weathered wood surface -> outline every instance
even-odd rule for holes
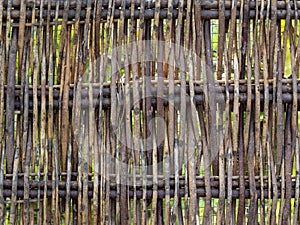
[[[58,18],[62,18],[66,1],[59,0],[59,1],[54,0],[50,1],[36,1],[30,0],[26,2],[26,7],[29,9],[25,11],[26,18],[30,19],[32,16],[32,8],[36,9],[35,16],[38,20],[42,16],[45,20],[50,14],[50,19],[54,20],[57,14]],[[276,6],[277,13],[276,14],[278,19],[285,19],[289,13],[291,18],[299,18],[300,12],[300,1],[277,1]],[[68,4],[68,18],[71,23],[73,18],[75,20],[77,10],[80,10],[79,16],[83,21],[86,17],[88,0],[79,1],[75,0],[70,0]],[[218,1],[210,1],[206,0],[200,2],[201,8],[201,19],[218,19],[219,15],[218,11],[219,7]],[[11,10],[9,10],[9,1],[5,0],[3,6],[3,19],[6,19],[9,13],[12,19],[19,19],[21,16],[21,0],[12,1],[11,6]],[[268,5],[267,1],[262,2],[250,1],[249,4],[249,16],[251,19],[255,19],[256,11],[256,7],[266,18],[267,14],[271,16],[271,9]],[[149,1],[145,6],[145,11],[144,13],[145,19],[154,19],[155,15],[155,1]],[[162,0],[160,3],[160,10],[159,17],[162,19],[167,19],[168,13],[168,0]],[[113,14],[112,14],[115,19],[120,19],[124,1],[118,0],[114,2],[115,9]],[[109,0],[104,0],[102,3],[102,8],[100,16],[103,20],[107,19],[110,10],[109,8]],[[230,19],[231,17],[232,1],[224,1],[224,12],[225,18]],[[128,19],[131,17],[131,0],[126,0],[124,3],[124,17]],[[172,17],[178,18],[178,12],[179,0],[173,1]],[[137,20],[139,18],[141,3],[139,0],[134,2],[135,7],[134,16]],[[89,13],[92,20],[92,15],[97,13],[93,10],[96,9],[95,4],[100,4],[100,0],[95,2],[91,1],[91,13]],[[236,16],[240,18],[241,1],[237,1],[237,11]],[[186,10],[187,5],[187,1],[183,1],[183,6]],[[182,15],[186,17],[185,10]],[[42,13],[41,12],[41,7],[43,8]],[[262,4],[265,7],[261,7]]]
[[[300,47],[299,34],[300,1],[250,0],[219,1],[181,0],[141,1],[119,0],[26,0],[0,0],[0,224],[153,224],[299,224],[300,171],[299,138],[300,80],[299,75]]]

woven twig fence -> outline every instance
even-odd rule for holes
[[[230,224],[299,224],[300,171],[299,122],[298,114],[300,98],[299,70],[300,54],[300,1],[292,0],[234,0],[230,1],[184,0],[139,1],[117,0],[0,0],[0,200],[0,224]]]

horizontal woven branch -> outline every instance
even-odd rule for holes
[[[65,181],[55,181],[47,180],[47,197],[51,197],[57,190],[59,198],[65,198],[68,194],[72,198],[77,198],[79,186],[77,181],[72,181],[68,183]],[[39,195],[41,199],[44,195],[44,191],[45,181],[30,180],[27,184],[27,191],[24,185],[24,181],[19,178],[17,181],[17,188],[16,193],[18,198],[24,198],[24,193],[28,191],[30,200],[36,199]],[[142,198],[144,189],[146,193],[147,199],[151,199],[153,194],[153,184],[147,184],[147,190],[141,185],[142,181],[141,179],[136,186],[131,185],[127,185],[126,188],[128,191],[128,197],[132,198],[136,195],[137,198]],[[264,198],[266,199],[273,198],[273,193],[269,194],[270,189],[266,181],[262,185],[257,178],[255,183],[258,198],[261,198],[261,188],[263,188]],[[204,177],[198,177],[196,181],[197,193],[197,197],[206,197],[205,188],[205,184]],[[219,198],[219,180],[211,178],[210,184],[211,186],[211,193],[213,198]],[[3,193],[4,197],[11,197],[12,192],[11,188],[13,184],[12,180],[7,179],[3,181]],[[165,178],[159,180],[157,185],[158,189],[158,198],[164,198],[167,194],[165,187]],[[110,198],[117,198],[117,193],[116,189],[118,185],[114,181],[110,181]],[[238,180],[234,180],[232,183],[233,198],[238,198],[239,194],[239,184]],[[185,184],[184,178],[179,180],[179,196],[184,198],[185,192],[184,188]],[[245,179],[245,197],[249,199],[251,197],[250,192],[249,180]],[[170,197],[174,197],[174,192],[175,180],[171,178],[169,182],[170,188],[169,193]],[[94,186],[91,180],[88,184],[88,195],[91,199],[95,194],[93,190]],[[291,193],[294,197],[296,186],[295,179],[292,183],[292,189]],[[279,190],[281,187],[281,180],[279,176],[277,184]],[[100,185],[98,189],[102,189]],[[137,191],[133,191],[135,187]],[[106,188],[104,185],[102,188]],[[150,179],[150,183],[152,183]]]
[[[43,8],[48,9],[50,2],[50,8],[53,9],[59,8],[62,9],[66,6],[66,3],[68,3],[68,9],[76,9],[78,6],[78,0],[71,0],[67,1],[61,0],[44,0],[43,3]],[[114,3],[115,8],[124,7],[122,4],[124,1],[126,9],[132,6],[132,3],[136,7],[141,7],[141,1],[137,1],[125,0],[126,1],[119,0],[115,0]],[[282,1],[277,1],[276,6],[277,4],[277,10],[283,9],[287,9],[288,4],[293,10],[295,7],[295,2],[297,7],[300,8],[300,1],[293,1],[288,2],[280,0]],[[202,9],[209,9],[213,10],[219,8],[219,2],[215,0],[210,1],[208,0],[202,0],[200,2]],[[41,7],[41,0],[33,1],[35,0],[28,0],[26,3],[26,7],[32,8],[34,7],[38,9]],[[250,9],[255,9],[257,5],[261,9],[261,2],[254,1],[250,1],[249,4]],[[13,0],[11,6],[15,8],[21,8],[21,0]],[[225,9],[231,9],[233,1],[229,0],[225,0],[224,5]],[[168,8],[168,0],[160,0],[160,8]],[[155,1],[148,1],[145,5],[146,8],[155,8]],[[102,7],[105,8],[109,7],[109,0],[102,0]],[[79,0],[82,8],[87,7],[87,0]],[[179,0],[173,0],[172,3],[173,7],[178,8]],[[3,1],[4,8],[8,8],[8,0]],[[241,0],[237,0],[237,7],[241,7]],[[91,2],[91,7],[94,8],[94,1]],[[264,7],[267,8],[267,2],[264,2]],[[184,7],[186,7],[186,1],[184,1]],[[101,4],[99,1],[98,5],[100,8]]]
[[[212,10],[201,10],[201,19],[218,19],[218,11]],[[49,13],[50,15],[50,19],[55,19],[56,10],[52,10],[49,12],[43,10],[42,15],[43,19],[47,19]],[[154,9],[147,9],[144,13],[144,19],[154,19]],[[76,10],[70,9],[67,14],[68,14],[68,20],[72,23],[76,16]],[[276,14],[278,19],[286,19],[287,15],[287,10],[279,10]],[[296,10],[290,10],[290,19],[300,18],[300,10],[294,11]],[[13,19],[20,19],[20,11],[16,10],[12,10],[10,13],[10,17]],[[160,9],[159,19],[167,19],[169,13],[164,9]],[[114,11],[113,18],[116,19],[120,19],[122,10],[117,9]],[[103,9],[101,15],[101,19],[106,19],[110,10]],[[131,18],[131,12],[128,8],[124,12],[124,16],[127,20]],[[82,9],[79,15],[80,19],[86,19],[86,10]],[[254,9],[249,11],[249,18],[254,19],[256,15],[256,11]],[[231,10],[227,9],[229,10],[225,10],[225,18],[230,20],[231,16]],[[134,19],[140,19],[140,10],[134,10]],[[63,17],[64,11],[59,9],[57,13],[59,19]],[[26,19],[31,19],[32,15],[32,11],[26,11]],[[178,18],[178,10],[174,9],[172,15],[173,18]],[[40,20],[40,10],[36,10],[36,14],[35,18]],[[6,9],[3,13],[3,17],[6,18],[8,15]],[[264,10],[262,16],[266,17],[268,11]],[[236,15],[240,19],[240,14],[238,11]],[[183,12],[183,17],[186,17],[185,12]],[[32,24],[28,23],[25,25],[29,26]],[[92,20],[92,15],[91,18]]]
[[[280,92],[274,92],[273,86],[268,86],[268,95],[269,101],[273,101],[274,95],[276,100],[278,99],[284,103],[291,103],[293,100],[293,90],[291,84],[284,84]],[[49,87],[47,86],[45,90],[46,106],[49,107],[49,97],[53,98],[53,107],[57,109],[63,104],[60,101],[62,92],[59,87],[54,87],[52,97],[49,94]],[[227,99],[226,94],[226,88],[223,83],[219,86],[215,86],[214,90],[210,89],[210,93],[213,90],[216,94],[216,101],[219,103],[225,103]],[[111,98],[110,100],[111,90],[108,86],[102,89],[102,105],[104,109],[111,107]],[[15,106],[16,110],[20,110],[23,106],[21,99],[23,99],[25,95],[20,86],[15,88]],[[194,86],[195,95],[194,98],[196,105],[201,104],[205,101],[204,91],[203,86]],[[89,88],[83,87],[81,91],[81,106],[83,109],[89,107]],[[247,85],[243,84],[239,86],[239,94],[237,94],[238,98],[241,103],[246,103],[248,98],[247,89],[248,91]],[[92,91],[93,95],[93,106],[98,107],[100,103],[100,90],[99,85],[95,84]],[[181,91],[185,91],[179,86],[176,86],[174,91],[175,95],[174,102],[178,107],[180,103],[180,95]],[[157,105],[157,87],[152,85],[151,96],[152,107]],[[72,86],[69,91],[69,107],[72,108],[75,97],[74,92],[74,86]],[[168,87],[164,87],[162,99],[165,106],[167,106],[169,101],[168,92]],[[230,104],[233,103],[234,97],[234,85],[232,84],[228,86]],[[33,90],[31,86],[28,91],[29,103],[29,109],[33,109]],[[259,88],[260,92],[260,96],[259,97],[261,101],[265,101],[265,90],[264,85],[261,84]],[[42,91],[39,87],[36,92],[39,107],[41,105]],[[251,84],[251,100],[255,101],[255,86]],[[187,94],[186,99],[188,102],[190,99],[189,94],[190,92],[188,84],[185,93]],[[300,106],[300,86],[297,86],[298,102]],[[124,91],[122,91],[122,86],[120,83],[120,87],[117,91],[121,96]],[[131,88],[129,92],[132,100],[133,91]],[[123,100],[119,100],[117,104],[124,104]],[[142,105],[142,91],[140,87],[141,103]]]
[[[49,9],[47,0],[44,5],[44,9],[41,13],[41,6],[39,2],[35,5],[35,18],[39,19],[41,14],[44,19],[50,18],[52,21],[56,16],[60,19],[64,17],[64,13],[67,13],[67,17],[70,23],[76,18],[77,5],[77,1],[71,1],[66,9],[65,7],[64,1],[57,1],[58,5],[55,1],[52,1]],[[283,1],[277,1],[277,9],[270,9],[267,15],[272,16],[271,10],[275,10],[277,19],[285,19],[289,13],[291,19],[300,18],[300,1],[297,1],[297,6],[296,8],[293,2],[287,4]],[[201,19],[219,19],[218,3],[217,1],[209,2],[211,1],[205,1],[201,3],[202,8],[201,13]],[[125,18],[129,19],[131,16],[130,1],[127,0],[125,7],[121,6],[121,1],[116,1],[113,17],[119,19],[123,10]],[[13,9],[8,11],[11,7],[5,7],[2,13],[5,20],[8,16],[13,19],[19,19],[21,15],[20,8],[20,1],[13,1]],[[153,1],[150,5],[146,5],[144,15],[143,13],[144,19],[154,19],[155,10]],[[161,4],[159,14],[160,19],[167,19],[168,16],[167,1],[162,1]],[[108,7],[108,2],[104,0],[100,13],[101,11],[100,17],[105,20],[111,11]],[[87,5],[86,1],[83,1],[79,9],[79,19],[86,19],[87,9]],[[224,7],[225,9],[224,14],[226,19],[231,19],[231,1],[226,1]],[[249,18],[254,19],[257,15],[255,2],[251,2],[249,5]],[[173,18],[178,18],[178,0],[174,2],[172,14]],[[136,8],[133,15],[135,19],[139,19],[141,15],[140,9]],[[31,21],[33,10],[26,10],[25,17]],[[267,14],[267,5],[265,4],[262,14],[265,18]],[[236,15],[238,19],[240,16],[239,6],[240,8],[240,1],[237,5],[238,9]],[[93,17],[95,8],[91,4],[91,20]],[[34,7],[33,1],[29,1],[26,7]],[[140,7],[140,4],[136,4],[136,7]],[[183,11],[183,15],[185,18],[185,11]],[[32,24],[27,23],[27,27]],[[260,5],[258,5],[258,9],[260,10]],[[7,3],[3,5],[7,6]]]
[[[38,196],[41,200],[44,196],[44,189],[40,190],[30,190],[29,195],[30,199],[35,200]],[[196,189],[197,197],[206,197],[206,192],[204,187]],[[219,198],[219,189],[215,188],[211,188],[211,198]],[[75,190],[71,190],[69,193],[69,198],[78,198],[79,192]],[[232,190],[232,199],[239,199],[239,193],[238,188]],[[158,199],[164,199],[166,195],[166,190],[158,190]],[[64,190],[58,190],[58,196],[63,199],[67,197],[67,192]],[[146,199],[151,200],[153,197],[153,190],[146,190]],[[116,199],[118,195],[117,190],[111,190],[109,196],[112,199]],[[136,198],[141,199],[143,198],[143,191],[137,189],[136,194]],[[18,190],[16,194],[18,198],[24,198],[24,190]],[[12,192],[6,189],[3,192],[3,197],[10,197]],[[185,189],[179,189],[179,193],[178,197],[185,197]],[[47,189],[47,198],[53,197],[53,191]],[[245,194],[245,198],[250,200],[250,191],[246,189]],[[134,195],[134,191],[128,190],[129,198],[133,198],[135,194]],[[264,199],[268,199],[268,190],[264,190]],[[94,196],[93,191],[88,191],[88,197],[91,198]],[[174,197],[174,189],[170,189],[170,197]],[[257,197],[260,198],[261,194],[260,190],[257,190]],[[292,191],[292,196],[294,196],[295,191]],[[280,198],[280,192],[278,196]],[[272,194],[270,197],[272,198]]]

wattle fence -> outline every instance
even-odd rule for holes
[[[298,112],[300,100],[299,68],[300,58],[300,1],[292,0],[279,1],[273,0],[159,0],[0,0],[0,224],[187,224],[299,224],[300,171],[299,126]]]

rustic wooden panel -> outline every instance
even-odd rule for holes
[[[300,96],[299,73],[300,51],[300,26],[298,21],[300,13],[300,1],[250,0],[219,1],[183,0],[140,1],[120,0],[24,0],[0,0],[0,152],[0,224],[215,224],[299,224],[300,171],[298,117]]]

